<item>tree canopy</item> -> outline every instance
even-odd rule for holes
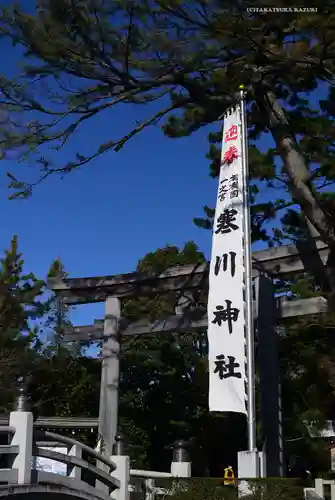
[[[171,459],[171,447],[176,439],[195,440],[198,463],[203,468],[206,462],[210,440],[206,443],[203,435],[208,435],[209,420],[213,420],[207,410],[207,399],[208,381],[206,356],[207,352],[207,339],[206,332],[181,334],[175,332],[162,335],[149,335],[123,339],[121,361],[121,399],[120,403],[121,425],[131,445],[132,458],[142,467],[148,467],[152,470],[167,470]],[[190,242],[180,250],[173,246],[168,246],[146,255],[138,264],[136,271],[160,273],[172,266],[204,262],[204,255],[198,251],[196,245]],[[177,292],[162,295],[158,294],[150,297],[142,297],[125,300],[123,306],[123,315],[133,321],[146,318],[150,321],[173,314],[177,301]],[[198,306],[204,305],[206,298],[198,296]],[[224,416],[221,421],[226,421]]]
[[[34,354],[33,346],[37,347],[39,343],[39,328],[33,322],[42,318],[45,312],[45,308],[41,296],[44,291],[44,281],[37,279],[33,273],[26,274],[23,268],[24,262],[18,248],[18,239],[15,235],[11,241],[10,248],[6,250],[0,262],[0,411],[8,411],[13,400],[14,394],[15,380],[21,376],[27,376]]]
[[[210,124],[221,130],[221,116],[234,101],[239,84],[244,84],[248,92],[249,151],[252,179],[254,237],[274,241],[283,236],[282,230],[265,231],[263,223],[279,214],[284,216],[284,233],[298,222],[296,204],[329,245],[333,246],[335,241],[332,194],[326,191],[334,182],[334,36],[335,16],[332,2],[306,12],[299,6],[285,12],[265,12],[261,2],[218,2],[214,0],[140,0],[107,1],[39,0],[34,11],[28,12],[18,6],[3,9],[0,18],[0,34],[19,47],[22,67],[15,76],[2,75],[1,88],[2,92],[1,103],[6,119],[2,120],[1,147],[4,157],[16,152],[26,164],[33,161],[40,169],[36,182],[55,173],[64,174],[80,167],[107,151],[118,151],[133,137],[152,124],[161,123],[164,133],[170,137],[182,137]],[[65,165],[57,164],[57,155],[51,154],[64,146],[86,121],[99,113],[111,112],[121,105],[142,105],[156,102],[154,114],[148,119],[129,128],[129,132],[121,138],[112,129],[110,140],[86,157],[80,152]],[[217,176],[220,161],[217,147],[221,133],[210,132],[211,175]],[[25,184],[21,179],[11,178],[11,187],[23,196],[31,193],[34,183]],[[262,201],[262,195],[267,188],[281,189],[276,201]],[[270,137],[272,146],[264,149],[258,142],[266,136]],[[208,219],[205,225],[210,225],[213,211],[205,206]],[[267,8],[278,6],[271,0]]]
[[[45,298],[45,282],[31,273],[26,273],[23,258],[18,247],[18,237],[14,236],[0,263],[0,413],[7,413],[11,410],[16,393],[18,379],[23,377],[27,383],[33,410],[36,415],[51,416],[60,416],[81,415],[94,416],[97,412],[99,397],[100,375],[100,364],[98,360],[94,360],[81,356],[79,350],[72,352],[59,344],[59,328],[70,322],[64,309],[60,314],[58,304],[54,297]],[[64,270],[63,264],[57,259],[50,267],[49,276]]]

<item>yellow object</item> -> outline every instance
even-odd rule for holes
[[[224,469],[224,479],[223,484],[226,485],[234,485],[235,483],[235,476],[233,470],[234,469],[230,466],[228,466],[228,467]]]
[[[243,90],[245,88],[244,84],[241,84],[239,87],[240,90]]]

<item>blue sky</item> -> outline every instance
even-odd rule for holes
[[[3,215],[0,242],[1,249],[7,246],[13,233],[18,233],[20,247],[24,256],[27,269],[44,278],[52,260],[60,256],[71,277],[124,273],[133,271],[139,259],[149,252],[168,243],[181,246],[188,240],[195,240],[202,251],[209,255],[211,240],[210,232],[196,228],[191,219],[202,214],[202,205],[215,203],[216,182],[208,177],[208,163],[204,157],[207,145],[205,131],[185,140],[167,140],[159,129],[152,129],[133,140],[123,151],[107,154],[81,170],[65,177],[63,181],[55,177],[42,184],[28,200],[8,200],[7,178],[1,175],[0,208]],[[106,116],[78,135],[76,142],[93,147],[101,141],[102,131],[115,130],[126,119],[125,110],[115,114],[112,125]],[[90,306],[81,306],[76,315],[81,322],[91,322]],[[18,168],[11,162],[2,162],[2,170],[11,169],[24,172],[24,164]]]
[[[215,203],[217,184],[208,175],[208,162],[205,157],[207,149],[207,131],[202,131],[190,138],[179,140],[171,140],[164,137],[159,127],[153,127],[133,139],[121,152],[105,154],[81,170],[68,175],[62,180],[58,177],[50,178],[38,187],[31,198],[24,200],[9,200],[8,180],[4,173],[8,170],[26,179],[30,177],[30,169],[27,164],[8,161],[1,161],[0,190],[0,210],[3,215],[0,234],[0,250],[7,248],[13,234],[18,234],[20,247],[25,261],[25,270],[34,272],[38,277],[45,278],[51,262],[59,255],[71,277],[126,273],[134,270],[139,259],[147,253],[167,244],[182,246],[186,241],[194,240],[209,257],[211,241],[210,232],[199,229],[192,222],[193,217],[202,216],[202,205]],[[131,129],[137,120],[150,115],[152,109],[126,106],[96,117],[75,135],[67,148],[57,154],[56,163],[63,164],[72,159],[76,152],[89,153],[102,143]],[[103,304],[79,306],[72,314],[75,324],[86,324],[103,315]],[[18,61],[17,52],[9,43],[1,42],[2,70],[6,75],[16,73]]]
[[[175,140],[165,138],[158,126],[148,129],[130,141],[128,145],[118,153],[108,153],[95,160],[81,170],[65,176],[63,181],[57,177],[51,178],[38,187],[30,199],[9,201],[5,171],[10,170],[24,178],[29,170],[26,165],[3,160],[0,181],[0,210],[3,215],[0,236],[0,249],[7,247],[13,234],[18,234],[20,248],[24,257],[27,271],[32,271],[39,277],[44,278],[53,259],[60,257],[71,277],[77,277],[124,273],[133,271],[139,259],[147,253],[167,244],[182,246],[186,241],[194,240],[209,259],[211,244],[211,233],[196,227],[192,221],[193,217],[202,216],[202,205],[207,204],[214,207],[218,182],[208,176],[208,161],[205,157],[208,147],[207,136],[208,130],[204,129],[188,138]],[[91,152],[103,142],[129,131],[136,120],[149,115],[153,109],[130,106],[121,106],[111,113],[106,113],[95,118],[76,134],[68,147],[56,157],[57,161],[64,164],[72,158],[79,149],[83,154]],[[86,324],[103,315],[103,304],[79,306],[73,314],[75,324]],[[3,72],[12,72],[15,60],[2,57]],[[1,54],[8,56],[9,46],[2,46]]]
[[[208,162],[205,158],[207,147],[207,131],[203,130],[190,138],[179,140],[172,140],[165,138],[159,128],[154,127],[135,138],[120,153],[107,153],[81,170],[68,175],[62,181],[59,177],[50,178],[38,187],[31,198],[24,200],[8,200],[7,180],[4,173],[8,169],[24,177],[28,165],[3,160],[0,190],[0,209],[3,215],[0,245],[3,250],[8,244],[13,234],[18,234],[20,248],[23,253],[27,270],[44,278],[52,260],[60,256],[71,277],[124,273],[133,271],[139,259],[147,253],[164,246],[168,243],[181,246],[188,240],[194,240],[209,257],[211,241],[210,232],[199,229],[192,222],[193,217],[202,215],[202,204],[214,205],[217,185],[208,175]],[[58,161],[65,162],[78,150],[91,151],[107,138],[131,126],[138,115],[138,110],[124,107],[109,115],[102,115],[77,134],[67,151],[58,154]],[[79,323],[92,322],[96,314],[102,315],[103,305],[78,307],[73,319]]]
[[[118,153],[107,153],[80,170],[65,176],[63,180],[55,176],[43,182],[28,200],[7,200],[11,192],[7,189],[8,180],[4,173],[9,170],[20,178],[29,179],[33,174],[28,164],[9,161],[1,161],[2,173],[0,180],[0,210],[3,215],[0,236],[0,250],[7,248],[13,234],[17,234],[25,262],[25,270],[34,272],[37,276],[44,279],[52,261],[59,256],[62,260],[70,277],[78,277],[133,272],[139,259],[148,253],[169,244],[181,247],[188,241],[194,240],[209,260],[211,247],[211,233],[195,226],[192,218],[203,215],[202,205],[215,206],[217,181],[209,177],[206,155],[208,148],[207,137],[209,130],[204,129],[185,139],[167,139],[157,125],[148,129],[133,139]],[[91,119],[55,157],[57,164],[65,164],[73,158],[77,151],[86,154],[92,153],[100,144],[129,132],[137,120],[150,116],[159,108],[155,104],[142,108],[126,105]],[[95,319],[103,316],[103,304],[77,306],[71,315],[75,324],[90,324]],[[2,42],[0,49],[5,74],[16,73],[18,65],[17,49],[13,49],[9,43]],[[14,56],[8,59],[8,52]]]

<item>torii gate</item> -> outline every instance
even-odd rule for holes
[[[49,288],[68,305],[73,305],[105,301],[105,319],[96,321],[94,325],[66,328],[63,333],[65,342],[88,340],[103,341],[101,384],[99,416],[99,432],[105,443],[107,452],[111,454],[117,430],[118,420],[118,400],[120,336],[138,335],[152,333],[177,332],[206,329],[208,322],[206,313],[202,313],[189,307],[192,300],[192,290],[199,289],[205,290],[208,286],[208,264],[173,267],[158,275],[136,273],[86,278],[53,278],[48,281]],[[292,274],[306,269],[318,272],[326,263],[329,251],[327,245],[320,241],[314,240],[302,249],[300,244],[272,248],[253,253],[254,303],[260,359],[260,374],[263,438],[266,460],[266,476],[283,476],[283,460],[281,426],[279,366],[276,329],[277,321],[292,317],[318,314],[327,311],[327,303],[323,297],[289,300],[285,297],[274,299],[272,277],[284,274]],[[127,297],[174,291],[179,295],[179,302],[176,308],[175,315],[149,323],[145,320],[130,324],[121,317],[121,299]]]

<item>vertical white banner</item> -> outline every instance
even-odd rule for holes
[[[213,230],[212,251],[209,279],[208,312],[209,374],[209,411],[246,413],[246,401],[245,384],[246,380],[245,367],[245,307],[243,294],[244,288],[243,211],[242,145],[242,130],[241,109],[239,105],[227,113],[224,119],[223,139],[218,193]]]

